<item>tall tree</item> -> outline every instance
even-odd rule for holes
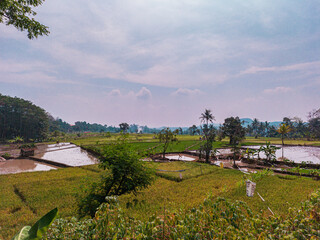
[[[320,139],[320,108],[317,110],[311,110],[313,111],[309,112],[308,119],[309,130],[312,137]]]
[[[214,122],[212,121],[216,119],[215,118],[212,114],[211,110],[209,109],[205,109],[205,110],[201,115],[200,117],[201,123],[206,124],[208,127],[208,124]]]
[[[129,124],[127,123],[121,123],[120,125],[119,123],[120,130],[124,132],[125,134],[129,128]]]
[[[210,155],[212,148],[213,143],[215,140],[215,135],[216,137],[215,129],[212,124],[213,120],[215,120],[215,118],[212,114],[211,110],[207,109],[205,109],[205,111],[201,114],[200,119],[202,124],[201,125],[200,124],[203,135],[204,135],[203,142],[200,147],[200,151],[204,151],[205,153],[205,160],[208,164],[209,162]]]
[[[139,190],[148,187],[152,182],[154,178],[154,173],[150,166],[146,166],[145,162],[141,161],[143,155],[134,149],[128,142],[128,136],[123,133],[118,140],[107,145],[102,148],[99,167],[107,171],[103,172],[103,176],[101,181],[92,185],[88,195],[81,198],[80,202],[79,211],[80,215],[84,216],[88,214],[94,216],[97,208],[101,203],[105,201],[106,196],[120,195],[131,192],[135,193]]]
[[[252,126],[253,134],[255,138],[258,138],[258,130],[260,122],[258,122],[260,121],[256,118],[255,117],[251,125]]]
[[[27,35],[29,39],[37,38],[38,36],[47,35],[50,33],[47,26],[40,23],[33,18],[37,13],[32,9],[43,4],[44,0],[0,0],[0,23],[4,23],[7,25],[12,25],[21,31],[27,31],[29,35]]]
[[[230,118],[226,118],[223,124],[222,128],[224,136],[230,137],[229,138],[229,144],[232,146],[234,154],[234,166],[236,165],[235,162],[235,160],[236,152],[238,148],[237,147],[240,143],[245,137],[245,128],[242,127],[241,120],[238,118],[240,117],[228,117]]]
[[[290,125],[289,127],[288,125],[284,123],[282,124],[281,124],[277,130],[277,132],[281,134],[282,146],[282,159],[284,156],[284,148],[283,150],[284,144],[284,139],[285,135],[291,131]]]
[[[188,131],[189,129],[189,134],[191,135],[195,135],[197,133],[197,129],[198,129],[196,125],[192,125],[191,127],[189,127]]]
[[[42,140],[46,138],[48,133],[49,121],[48,116],[45,110],[35,105],[29,101],[16,97],[14,98],[6,96],[0,94],[0,139],[5,140],[14,138],[19,136],[26,140]]]
[[[163,128],[157,135],[159,141],[163,143],[163,148],[162,155],[163,153],[163,158],[165,158],[165,154],[169,146],[172,142],[177,140],[176,135],[177,133],[178,135],[179,130],[177,129],[174,131],[172,131],[168,128]]]

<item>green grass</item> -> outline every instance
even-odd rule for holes
[[[260,137],[256,139],[257,138],[251,137],[246,137],[246,140],[245,138],[244,143],[257,144],[265,144],[266,142],[267,141],[272,143],[270,144],[274,144],[281,145],[282,143],[281,138],[272,138]],[[320,141],[309,141],[302,139],[292,140],[294,139],[284,139],[284,144],[291,145],[301,145],[316,146],[320,146]]]
[[[153,167],[159,170],[156,172],[158,176],[165,178],[169,180],[178,181],[180,181],[208,174],[216,171],[218,167],[213,165],[204,164],[193,162],[182,162],[174,161],[176,162],[160,163],[155,163],[154,162]],[[180,171],[178,172],[173,172],[175,171]],[[181,174],[182,180],[180,177]],[[160,171],[163,170],[165,171]]]
[[[165,208],[174,211],[181,207],[187,209],[194,207],[203,202],[207,195],[211,192],[213,196],[223,196],[235,200],[245,200],[254,211],[266,210],[268,205],[276,213],[285,215],[289,206],[296,206],[302,201],[307,199],[309,194],[320,187],[320,181],[315,181],[310,178],[287,176],[282,177],[274,176],[267,176],[257,181],[257,191],[265,198],[266,202],[262,202],[256,194],[253,198],[246,197],[243,182],[243,174],[239,171],[223,169],[213,166],[202,164],[201,170],[199,163],[175,162],[169,163],[155,163],[155,168],[166,170],[176,170],[189,169],[181,173],[184,181],[176,182],[180,178],[179,173],[161,172],[162,176],[157,178],[153,185],[135,195],[131,194],[120,196],[120,202],[129,215],[143,219],[155,213],[160,213]],[[23,226],[32,224],[48,211],[55,207],[59,207],[60,217],[75,216],[77,206],[76,195],[81,193],[83,187],[98,179],[100,170],[95,166],[61,169],[53,171],[0,175],[0,191],[1,195],[0,204],[0,239],[12,237]],[[160,153],[162,150],[158,140],[153,138],[152,134],[137,135],[133,133],[130,138],[135,149],[141,151],[157,146],[154,151]],[[179,141],[173,144],[168,148],[167,152],[179,152],[199,142],[199,136],[178,135]],[[113,134],[110,138],[99,136],[94,136],[78,138],[72,142],[79,144],[100,147],[115,139],[117,135]],[[247,138],[243,144],[264,144],[267,139],[273,144],[280,144],[282,139],[274,138],[270,139],[260,138]],[[297,140],[285,140],[285,144],[320,145],[319,141],[312,142]],[[215,142],[214,147],[226,147],[229,139],[225,139],[221,142]],[[190,149],[197,150],[198,144]]]
[[[307,199],[309,194],[320,187],[320,181],[315,181],[309,178],[288,176],[281,177],[275,176],[266,176],[258,181],[256,190],[265,198],[266,202],[262,202],[256,194],[253,198],[246,197],[243,175],[240,171],[224,169],[214,166],[202,164],[203,175],[201,175],[199,163],[174,162],[170,163],[151,163],[156,169],[173,170],[190,169],[183,173],[183,181],[177,182],[160,177],[148,188],[136,194],[128,194],[119,197],[122,206],[129,215],[143,220],[154,214],[161,214],[164,207],[173,212],[180,208],[189,209],[198,206],[211,193],[214,197],[221,196],[236,200],[245,200],[254,211],[266,210],[268,206],[276,213],[285,215],[289,206],[297,206],[302,201]],[[23,225],[30,225],[51,209],[58,207],[61,217],[76,216],[77,204],[76,195],[82,192],[83,187],[98,179],[100,170],[95,166],[85,166],[87,167],[62,169],[46,172],[39,172],[4,175],[0,176],[1,185],[0,218],[0,238],[6,239],[13,236]],[[23,197],[24,201],[14,192],[15,187]]]
[[[286,215],[289,207],[298,207],[301,202],[306,200],[311,193],[320,188],[320,182],[313,180],[309,178],[292,176],[285,176],[277,175],[273,176],[266,176],[259,180],[257,184],[255,192],[259,192],[261,196],[265,199],[264,203],[256,193],[253,197],[246,197],[245,186],[233,189],[233,190],[226,193],[222,194],[222,196],[232,200],[241,200],[246,202],[252,210],[257,211],[264,210],[268,215],[269,213],[266,207],[270,207],[273,212],[280,215]]]
[[[46,172],[21,173],[17,174],[0,175],[0,179],[1,183],[0,188],[1,195],[0,208],[0,239],[5,238],[12,237],[16,231],[23,226],[32,224],[51,209],[58,207],[61,217],[71,216],[76,214],[76,194],[81,192],[81,188],[98,178],[99,175],[97,166],[87,166],[80,168],[71,168],[54,170]],[[23,200],[18,196],[22,196]]]
[[[198,205],[206,198],[210,191],[215,196],[221,195],[222,192],[228,191],[237,187],[237,182],[242,179],[242,173],[235,170],[228,170],[217,168],[214,169],[216,170],[209,174],[187,179],[181,182],[172,181],[162,178],[158,178],[152,186],[142,191],[138,195],[130,194],[124,195],[119,198],[122,205],[130,216],[139,218],[140,219],[145,219],[152,215],[152,214],[161,213],[164,207],[169,210],[173,211],[179,208],[189,209]]]

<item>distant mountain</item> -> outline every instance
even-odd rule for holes
[[[245,127],[246,127],[252,124],[253,120],[254,119],[248,118],[241,118],[242,126]],[[279,125],[283,122],[281,121],[276,121],[272,122],[267,122],[271,125],[269,126],[279,127]],[[215,128],[219,128],[223,123],[213,123],[213,125]],[[169,127],[170,130],[173,131],[180,128],[180,127]],[[161,130],[168,127],[163,126],[163,127],[154,128],[160,131]],[[188,130],[190,128],[188,127],[181,127],[182,129],[184,132]],[[200,128],[199,124],[197,127],[198,128]]]
[[[253,120],[249,118],[242,118],[240,119],[242,123],[243,128],[244,127],[248,127],[247,126],[252,124]]]
[[[247,126],[252,124],[253,120],[249,118],[241,118],[240,120],[242,121],[242,125],[243,127],[247,127]],[[282,122],[283,121],[276,121],[272,122],[267,122],[271,125],[269,126],[273,126],[277,128]]]

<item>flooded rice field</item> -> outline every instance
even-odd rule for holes
[[[320,164],[320,147],[300,146],[284,146],[283,151],[285,159],[286,158],[297,163],[301,163],[303,162],[316,164]],[[282,157],[282,146],[280,145],[276,145],[276,146],[281,148],[276,151],[276,157],[277,159]],[[246,148],[250,148],[257,149],[261,147],[259,146],[246,146]],[[259,152],[260,158],[265,158],[265,157],[264,153],[260,152],[260,154]]]
[[[93,156],[86,151],[81,149],[81,148],[73,144],[67,143],[58,143],[60,144],[56,144],[48,145],[44,152],[39,154],[35,155],[36,158],[38,158],[55,162],[64,164],[70,166],[81,166],[94,164],[98,163],[98,160]]]
[[[8,160],[4,162],[0,162],[0,175],[3,174],[7,174],[25,172],[43,171],[47,171],[52,170],[57,168],[55,167],[41,163],[39,163],[35,161],[27,159],[11,159],[13,160]]]
[[[190,157],[182,155],[176,154],[178,155],[166,155],[166,158],[170,160],[174,160],[187,161],[194,161],[197,159],[193,157]]]
[[[97,159],[86,151],[82,149],[76,145],[69,143],[58,143],[60,144],[43,145],[39,145],[35,153],[34,160],[28,159],[12,159],[0,162],[0,174],[7,174],[24,172],[43,171],[47,171],[57,169],[56,164],[54,163],[59,163],[65,166],[70,166],[72,167],[88,165],[99,163]],[[11,156],[16,157],[20,156],[15,153],[20,149],[10,149]],[[41,160],[45,162],[37,162]],[[44,161],[47,160],[48,162]]]

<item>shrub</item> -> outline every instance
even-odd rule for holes
[[[286,217],[274,216],[265,217],[263,213],[254,215],[246,203],[239,201],[231,202],[223,198],[215,199],[211,196],[204,200],[203,204],[186,212],[182,210],[172,213],[164,209],[162,215],[154,215],[146,221],[140,221],[126,216],[120,207],[117,199],[113,197],[107,198],[107,202],[100,205],[93,219],[77,222],[73,220],[67,221],[60,220],[58,228],[56,224],[49,230],[48,239],[60,239],[55,236],[67,236],[68,239],[78,239],[81,234],[86,233],[86,239],[259,239],[318,239],[320,235],[320,190],[311,195],[310,199],[301,204],[301,209],[289,208]],[[68,235],[58,235],[63,233],[68,233]],[[74,229],[79,229],[79,231],[74,231]]]
[[[103,203],[106,196],[115,195],[119,195],[127,193],[134,192],[147,187],[151,184],[155,176],[153,170],[145,166],[145,162],[140,161],[142,154],[133,149],[132,145],[128,144],[128,136],[124,134],[119,137],[118,140],[110,144],[104,146],[101,150],[102,158],[101,156],[99,166],[105,170],[106,170],[99,183],[95,183],[89,190],[87,195],[80,201],[79,208],[79,212],[81,216],[85,216],[87,213],[93,216],[96,209],[101,203]]]

